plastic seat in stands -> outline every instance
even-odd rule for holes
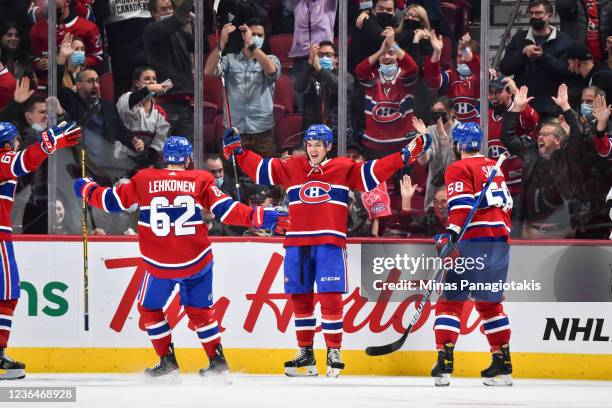
[[[212,104],[216,105],[220,111],[224,105],[223,100],[221,81],[219,77],[206,76],[204,77],[203,92],[203,100]]]
[[[102,99],[110,101],[115,102],[114,82],[112,73],[106,73],[99,76],[100,84],[100,95]]]
[[[291,77],[287,75],[281,75],[278,79],[275,84],[274,103],[276,109],[277,105],[283,108],[285,113],[294,113],[294,100],[293,81]]]
[[[302,114],[296,113],[291,113],[282,116],[276,121],[275,128],[275,134],[277,146],[277,151],[282,152],[286,151],[301,143],[303,136],[303,121]]]
[[[207,124],[205,123],[203,126],[204,153],[218,153],[220,150],[220,146],[217,142],[215,131],[215,126],[213,123]]]
[[[291,49],[293,41],[293,34],[277,34],[273,35],[269,38],[270,48],[270,53],[275,56],[280,60],[283,72],[289,72],[293,65],[292,58],[289,57],[289,53]]]
[[[220,111],[219,107],[215,104],[210,102],[204,101],[203,104],[203,115],[204,119],[203,120],[204,124],[213,124],[216,116]]]

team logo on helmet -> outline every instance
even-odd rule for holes
[[[400,104],[395,102],[378,102],[374,107],[372,111],[372,116],[374,120],[380,123],[388,123],[393,122],[399,119],[403,116],[402,112],[400,110]]]
[[[331,184],[319,181],[309,181],[301,186],[299,193],[299,197],[302,202],[306,204],[317,204],[325,202],[331,200],[331,196],[328,194],[331,190]]]

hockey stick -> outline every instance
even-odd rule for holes
[[[82,202],[82,227],[83,249],[83,256],[84,300],[84,330],[89,332],[89,299],[88,276],[88,235],[87,212],[87,202],[84,195]],[[85,152],[85,143],[83,138],[81,142],[81,177],[86,178]]]
[[[422,295],[422,299],[416,310],[416,312],[402,336],[397,340],[389,344],[378,346],[368,346],[365,351],[368,356],[377,356],[389,354],[401,348],[405,342],[412,329],[419,319],[424,308],[434,290],[434,285],[430,285],[430,288]],[[488,190],[494,178],[499,173],[502,162],[509,157],[509,153],[502,153],[499,157],[480,194],[477,198],[461,229],[456,242],[460,242],[470,223],[484,196]],[[434,272],[432,278],[435,282],[444,270],[444,267]],[[451,252],[452,248],[441,256],[443,258]]]
[[[217,16],[220,0],[215,0],[213,6],[213,27],[216,34],[217,45],[218,61],[221,61],[222,57],[222,52],[220,44],[219,30]],[[227,116],[228,128],[232,127],[230,111],[225,74],[223,70],[220,70],[221,76],[222,92],[224,99],[225,111]],[[235,180],[236,197],[238,202],[241,202],[240,189],[235,156],[233,153],[231,157]]]

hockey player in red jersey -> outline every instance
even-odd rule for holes
[[[16,139],[19,133],[13,124],[6,122],[0,122],[0,253],[2,260],[0,264],[0,339],[0,379],[19,379],[25,377],[25,364],[14,361],[5,354],[11,329],[14,310],[20,296],[20,280],[12,243],[12,233],[11,214],[18,178],[34,171],[56,150],[77,144],[81,136],[80,129],[75,122],[69,124],[63,123],[45,131],[41,135],[41,143],[34,143],[22,151],[18,151],[18,143]]]
[[[483,321],[483,328],[492,352],[492,364],[480,373],[486,385],[511,385],[512,369],[509,350],[510,330],[509,322],[502,305],[502,291],[472,289],[465,284],[486,284],[506,281],[509,262],[509,239],[512,201],[502,173],[496,174],[468,226],[464,225],[469,214],[495,166],[496,162],[479,154],[483,136],[480,127],[473,123],[461,123],[453,129],[452,136],[455,148],[461,156],[460,160],[452,163],[446,170],[445,177],[448,196],[449,226],[435,244],[439,256],[457,259],[454,268],[446,271],[445,290],[436,304],[436,315],[434,329],[438,359],[431,372],[437,386],[449,385],[453,367],[453,351],[460,332],[460,320],[465,302],[470,295],[474,300],[476,309]],[[460,242],[456,242],[463,228],[465,232]],[[460,263],[457,257],[461,257],[465,268],[459,268]]]
[[[75,194],[87,200],[90,204],[110,213],[117,213],[136,205],[140,208],[139,229],[139,243],[142,259],[147,268],[141,286],[138,298],[141,325],[147,332],[160,361],[154,368],[144,370],[147,377],[173,381],[178,379],[178,368],[171,336],[171,329],[162,309],[178,283],[181,303],[209,359],[209,367],[199,370],[202,376],[228,373],[228,367],[221,345],[219,327],[210,308],[212,304],[212,269],[213,265],[211,246],[202,216],[202,209],[209,209],[222,223],[277,230],[281,234],[288,225],[288,215],[271,208],[258,207],[254,209],[235,201],[216,187],[214,178],[209,172],[202,170],[190,170],[192,159],[192,148],[185,137],[169,136],[163,148],[163,155],[167,167],[163,169],[148,168],[138,171],[129,182],[113,188],[101,187],[88,178],[76,179],[74,186]]]
[[[457,67],[452,69],[443,69],[440,64],[443,47],[442,36],[437,36],[434,31],[430,39],[434,50],[433,54],[425,59],[424,70],[424,78],[429,87],[433,89],[447,88],[446,95],[453,100],[453,109],[457,118],[461,122],[473,122],[478,123],[480,114],[480,57],[477,51],[477,45],[467,33],[463,36],[459,44],[456,57]]]
[[[327,376],[337,377],[345,366],[340,357],[343,327],[342,294],[347,292],[346,261],[346,243],[349,190],[369,191],[407,165],[411,165],[431,144],[430,135],[419,135],[399,152],[391,154],[377,160],[358,163],[350,159],[342,157],[330,159],[328,155],[332,147],[332,130],[324,125],[311,125],[304,134],[304,143],[308,155],[286,159],[263,158],[251,151],[242,148],[239,135],[234,128],[228,129],[224,136],[224,152],[226,159],[233,153],[239,165],[256,183],[266,185],[280,185],[286,188],[292,224],[285,237],[284,285],[294,309],[297,342],[300,349],[295,359],[285,363],[285,372],[287,376],[317,375],[313,350],[313,341],[316,328],[314,287],[316,283],[322,318],[321,326],[327,348]]]

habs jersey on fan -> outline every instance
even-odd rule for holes
[[[336,158],[326,160],[317,166],[312,166],[306,157],[298,157],[285,160],[262,157],[251,151],[246,150],[241,154],[236,156],[239,165],[257,184],[268,185],[280,185],[285,188],[289,202],[288,211],[291,218],[291,227],[286,233],[284,246],[300,246],[330,244],[343,247],[346,245],[349,190],[370,191],[388,178],[405,165],[399,153],[394,153],[377,160],[359,163],[347,158]]]
[[[449,220],[449,228],[459,232],[482,190],[495,166],[496,162],[481,155],[477,155],[454,162],[446,169],[445,176],[448,198]],[[513,202],[509,191],[506,185],[503,173],[499,172],[494,178],[465,232],[463,239],[499,237],[509,237],[511,223],[510,218]]]
[[[227,224],[250,226],[250,208],[237,202],[214,186],[214,179],[210,173],[200,170],[174,170],[148,168],[140,171],[127,183],[111,188],[96,188],[92,193],[89,203],[108,212],[117,212],[126,211],[136,204],[140,209],[138,225],[139,245],[143,260],[147,265],[147,269],[152,275],[162,278],[177,278],[190,276],[202,270],[212,259],[211,245],[208,237],[207,228],[203,221],[202,212],[203,208],[210,209],[218,220]]]

